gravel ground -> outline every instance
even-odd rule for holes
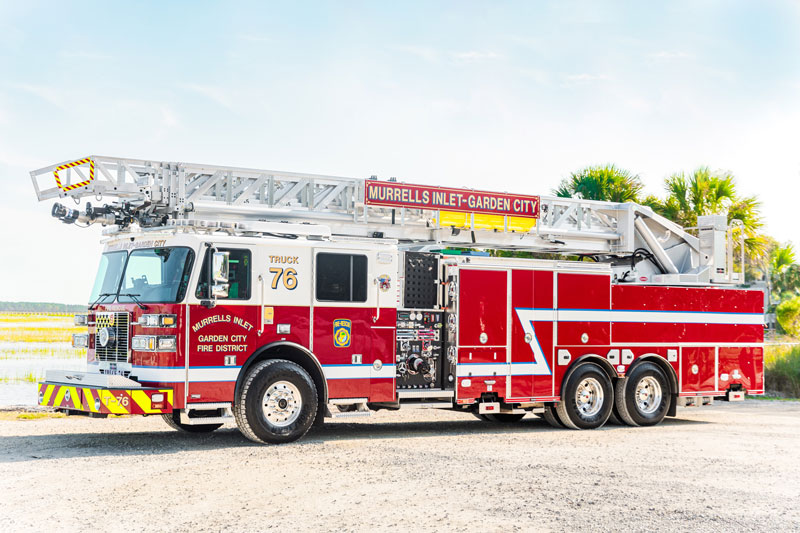
[[[0,530],[206,531],[313,530],[572,531],[587,527],[592,530],[781,531],[800,529],[800,402],[751,401],[679,410],[679,417],[652,428],[605,427],[595,431],[554,430],[532,415],[514,425],[496,425],[451,411],[417,410],[378,413],[367,419],[329,422],[296,444],[258,447],[243,438],[233,426],[200,437],[171,431],[159,417],[100,419],[78,417],[19,420],[8,414],[0,419]]]

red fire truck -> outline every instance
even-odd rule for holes
[[[73,345],[88,350],[87,372],[49,372],[39,387],[39,404],[93,416],[120,414],[161,415],[171,427],[190,432],[210,432],[233,419],[245,436],[259,443],[295,441],[325,417],[366,416],[378,409],[439,408],[463,411],[493,423],[513,423],[531,412],[562,428],[594,429],[613,418],[632,426],[655,425],[682,405],[744,399],[744,394],[763,394],[763,293],[745,288],[735,228],[722,216],[700,217],[694,235],[641,205],[412,185],[406,183],[215,166],[91,156],[30,172],[39,199],[90,199],[81,210],[54,204],[52,215],[66,223],[104,225],[104,247],[86,315],[75,317],[88,331],[74,336]],[[563,261],[499,256],[508,251],[538,252]]]

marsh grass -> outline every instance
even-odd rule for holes
[[[66,358],[86,358],[86,349],[77,350],[71,347],[72,333],[88,332],[86,326],[74,326],[74,315],[53,313],[49,314],[0,313],[0,360],[53,357]]]
[[[51,322],[62,321],[71,325],[73,324],[74,314],[68,313],[26,313],[4,312],[0,312],[0,324],[7,322],[22,322],[26,323],[43,322]]]
[[[49,322],[46,326],[39,322],[34,322],[30,324],[17,324],[10,326],[0,322],[0,341],[9,342],[71,342],[73,333],[87,332],[87,327],[75,326],[70,322],[57,323]]]
[[[0,360],[11,360],[45,358],[53,357],[67,359],[69,358],[86,359],[86,349],[80,349],[72,348],[71,345],[63,346],[23,346],[4,346],[0,342]]]
[[[764,358],[765,368],[765,387],[769,393],[780,393],[796,398],[800,398],[800,345],[766,345]]]
[[[19,375],[10,375],[0,376],[0,383],[35,383],[40,381],[44,379],[44,375],[45,374],[31,371],[27,371]]]
[[[15,420],[33,420],[57,418],[64,418],[67,416],[63,413],[57,412],[30,412],[8,411],[2,411],[0,414],[0,420],[12,421]]]

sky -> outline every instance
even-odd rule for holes
[[[664,177],[703,165],[734,173],[740,194],[759,195],[770,236],[800,244],[796,220],[800,171],[800,1],[547,2],[203,2],[49,2],[0,0],[0,239],[4,251],[0,264],[0,300],[82,303],[87,300],[100,252],[100,228],[66,227],[50,217],[50,203],[37,203],[28,172],[46,165],[96,154],[155,160],[182,161],[358,177],[377,175],[414,183],[499,190],[528,194],[550,194],[561,179],[587,165],[613,163],[640,176],[650,193],[662,194]]]

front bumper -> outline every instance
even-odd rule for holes
[[[136,415],[172,413],[174,393],[172,388],[159,388],[143,387],[137,382],[121,376],[76,372],[48,371],[45,377],[45,381],[38,384],[38,405],[96,414],[117,414]]]

